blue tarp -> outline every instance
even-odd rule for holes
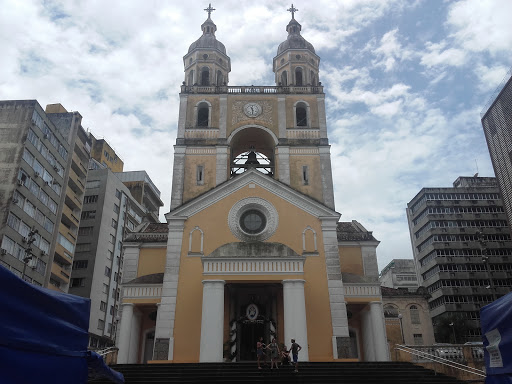
[[[485,383],[488,384],[512,384],[512,292],[489,304],[480,310],[481,324],[484,346],[484,353],[487,377]]]
[[[101,357],[93,355],[87,350],[90,300],[85,298],[57,292],[27,283],[0,265],[0,383],[5,384],[34,383],[49,384],[87,383],[89,361],[98,366],[98,357],[106,370],[112,371],[103,362]],[[119,372],[114,377],[122,381],[115,381],[121,383],[125,380]]]

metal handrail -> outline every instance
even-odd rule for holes
[[[100,356],[106,356],[108,354],[116,352],[120,349],[118,348],[113,346],[105,349],[96,351]]]
[[[446,359],[425,352],[419,351],[409,347],[402,345],[396,344],[395,349],[430,360],[434,362],[467,372],[481,377],[486,377],[485,371],[475,368]]]

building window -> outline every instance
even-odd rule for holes
[[[107,333],[111,334],[112,332],[112,323],[108,323],[107,332]]]
[[[196,169],[196,181],[197,185],[203,185],[204,183],[204,166],[202,165],[198,165]]]
[[[84,287],[85,285],[85,278],[72,278],[71,281],[71,287]]]
[[[120,199],[121,197],[121,193],[117,188],[115,194],[116,198]]]
[[[295,73],[295,85],[298,86],[302,86],[303,84],[303,75],[302,68],[296,68]]]
[[[114,205],[114,209],[113,209],[115,213],[119,213],[120,211],[119,205],[115,204]]]
[[[111,270],[110,268],[106,266],[105,269],[105,276],[110,277],[111,275]]]
[[[100,311],[105,312],[106,312],[107,307],[107,303],[103,301],[101,301],[100,304]]]
[[[283,71],[281,75],[281,84],[282,86],[286,86],[288,85],[287,72],[288,71]]]
[[[73,269],[86,269],[88,265],[88,260],[74,260],[73,263]]]
[[[112,251],[108,251],[107,255],[107,259],[110,260],[112,260],[113,256],[113,252]]]
[[[81,219],[84,220],[90,219],[94,219],[96,215],[96,210],[92,210],[90,211],[82,211],[81,215]]]
[[[88,204],[97,202],[98,200],[98,195],[89,195],[84,197],[84,204]]]
[[[422,334],[415,334],[413,335],[414,341],[414,345],[423,345],[423,341]]]
[[[299,127],[308,127],[308,106],[304,102],[300,102],[295,105],[295,110],[296,126]]]
[[[410,309],[410,313],[411,323],[414,324],[418,324],[422,323],[420,321],[419,311],[418,309],[415,305],[411,305]]]
[[[112,219],[112,223],[111,224],[113,228],[117,228],[117,221],[114,219]]]
[[[387,318],[398,318],[398,310],[397,308],[389,304],[384,306],[384,316]]]
[[[110,242],[111,244],[115,244],[115,236],[112,234],[110,234]]]
[[[100,330],[104,330],[105,323],[104,320],[100,319],[98,319],[98,327],[96,327]]]
[[[200,127],[208,127],[209,125],[209,106],[206,102],[202,102],[198,105],[197,114],[197,126]]]
[[[78,235],[81,236],[85,236],[92,235],[94,227],[90,226],[88,227],[80,227],[78,231]]]
[[[108,284],[103,283],[103,293],[108,294],[109,288]]]
[[[201,81],[200,85],[204,86],[208,86],[210,85],[210,81],[209,68],[207,67],[203,67],[201,70]]]
[[[9,213],[7,221],[7,224],[13,229],[17,231],[18,231],[20,223],[20,219],[16,216],[11,213]]]
[[[309,183],[309,173],[308,166],[303,166],[302,169],[302,180],[304,185],[308,185]]]

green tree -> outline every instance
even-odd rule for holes
[[[471,327],[469,326],[466,318],[460,313],[452,312],[448,312],[439,316],[434,319],[434,329],[436,341],[443,343],[463,344],[466,340],[468,332]]]

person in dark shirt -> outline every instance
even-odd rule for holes
[[[302,348],[299,344],[295,342],[295,339],[291,339],[291,349],[293,361],[295,365],[295,371],[297,374],[298,370],[298,353]]]
[[[265,360],[266,353],[265,355],[264,350],[266,348],[265,344],[263,342],[263,337],[260,337],[258,342],[257,343],[257,359],[258,369],[262,369],[260,363],[261,359]]]

